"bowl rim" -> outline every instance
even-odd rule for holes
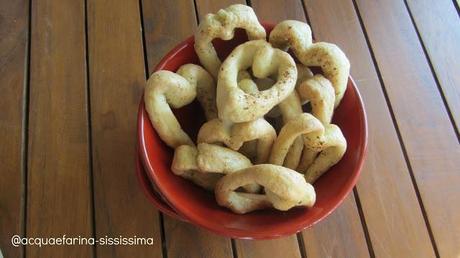
[[[282,230],[251,231],[246,231],[233,228],[214,227],[210,226],[199,216],[192,214],[185,214],[181,208],[171,205],[171,208],[177,212],[181,216],[187,219],[190,223],[195,224],[208,230],[223,236],[241,239],[271,239],[291,235],[311,227],[320,222],[327,217],[341,205],[345,199],[352,191],[358,180],[362,170],[365,159],[367,155],[368,139],[368,131],[367,116],[364,103],[362,97],[354,80],[350,75],[348,84],[351,83],[352,88],[356,95],[358,104],[361,108],[358,115],[361,122],[359,126],[364,135],[362,135],[362,141],[359,156],[359,160],[350,181],[346,181],[342,191],[346,193],[341,195],[336,203],[334,203],[328,211],[322,216],[314,221],[305,221],[302,223],[297,223],[295,227],[290,227],[286,229]],[[144,136],[144,130],[143,125],[146,121],[150,122],[149,118],[144,116],[144,97],[142,96],[138,111],[137,131],[140,157],[145,170],[150,179],[154,181],[160,189],[162,185],[158,183],[158,178],[155,173],[151,162],[148,158],[148,152]],[[178,53],[189,45],[194,43],[194,37],[190,36],[175,47],[165,55],[157,65],[153,71],[161,70],[167,62],[175,58]],[[163,196],[167,199],[169,204],[172,196],[168,192],[164,193],[162,192]],[[269,23],[261,23],[266,27],[272,27],[273,25]]]

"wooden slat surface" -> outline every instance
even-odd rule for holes
[[[69,0],[47,0],[32,2],[32,11],[30,77],[29,139],[28,160],[27,211],[26,234],[32,237],[57,237],[65,234],[86,237],[91,237],[93,231],[89,166],[88,120],[86,90],[85,39],[85,27],[84,2]],[[30,245],[25,249],[29,257],[92,257],[92,246],[45,246],[41,247]]]
[[[97,257],[162,257],[161,240],[161,230],[158,213],[142,194],[135,176],[136,134],[136,117],[138,105],[144,86],[145,78],[141,31],[141,22],[138,1],[113,0],[99,1],[89,0],[88,5],[89,81],[91,104],[92,148],[94,183],[95,215],[95,229],[97,237],[116,237],[120,236],[129,237],[152,237],[155,245],[119,246],[98,246],[96,251]]]
[[[433,5],[433,1],[425,0],[408,0],[407,4],[410,10],[417,29],[424,44],[426,51],[443,92],[457,129],[460,128],[460,91],[458,90],[460,86],[460,63],[458,59],[460,55],[460,48],[458,47],[460,43],[460,19],[454,4],[451,0],[439,0]]]
[[[0,0],[0,193],[0,249],[4,257],[341,257],[458,257],[460,253],[460,172],[460,148],[458,131],[460,118],[460,61],[460,16],[458,0],[421,1],[407,0],[372,1],[364,0],[290,0],[286,1],[202,0],[70,0],[16,1]],[[160,214],[142,194],[134,173],[136,149],[136,117],[138,105],[146,80],[162,57],[179,42],[194,33],[199,17],[234,3],[251,4],[260,20],[273,23],[285,19],[309,20],[316,39],[337,43],[351,60],[353,77],[357,83],[365,103],[369,126],[369,142],[367,159],[356,189],[332,215],[309,230],[281,239],[260,241],[232,240]],[[15,234],[36,237],[92,237],[152,237],[155,245],[121,246],[44,246],[11,247],[10,238]]]
[[[415,180],[433,232],[436,245],[441,257],[455,257],[459,255],[460,232],[460,189],[458,185],[460,181],[460,146],[447,112],[428,64],[404,3],[396,0],[382,2],[357,0],[357,3],[380,73],[397,122]]]
[[[27,111],[23,110],[26,104],[25,95],[27,79],[26,75],[28,54],[27,50],[29,11],[28,1],[0,1],[0,44],[0,90],[2,98],[0,102],[0,177],[0,246],[5,257],[20,257],[23,252],[23,247],[13,248],[10,243],[10,237],[15,234],[22,235],[24,226],[24,183],[22,153],[23,149],[22,136],[26,126],[23,122]]]
[[[158,2],[146,1],[142,2],[144,22],[144,35],[146,44],[147,60],[150,75],[161,58],[171,49],[180,42],[194,33],[197,23],[195,14],[193,1],[189,0],[181,0]],[[167,253],[167,257],[232,257],[232,249],[230,239],[215,235],[205,230],[171,218],[163,215],[164,219],[165,238]],[[171,17],[176,17],[173,23]],[[190,10],[185,13],[184,10]]]
[[[305,245],[305,251],[308,257],[316,257],[335,256],[341,254],[350,257],[365,257],[369,254],[355,201],[351,195],[340,208],[335,211],[336,215],[320,223],[311,230],[307,230],[302,233]],[[281,0],[271,1],[271,5],[266,5],[264,1],[257,1],[253,0],[252,4],[260,20],[270,21],[275,23],[287,19],[294,19],[306,21],[305,13],[301,2],[296,0],[291,0],[286,2]],[[339,235],[335,232],[345,230],[348,234]],[[334,241],[330,241],[332,236],[334,236]],[[355,241],[348,241],[352,239]]]
[[[326,0],[320,1],[306,0],[305,5],[315,34],[318,39],[338,44],[344,51],[350,59],[352,76],[358,85],[363,98],[367,113],[369,130],[369,140],[368,153],[363,171],[357,186],[365,220],[368,228],[374,254],[378,257],[388,256],[417,257],[434,255],[433,250],[417,198],[390,113],[370,54],[367,48],[366,41],[353,5],[352,1],[340,1]]]

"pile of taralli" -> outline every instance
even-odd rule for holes
[[[284,211],[299,206],[313,207],[316,199],[315,189],[312,185],[319,177],[340,160],[346,151],[347,143],[339,127],[330,123],[334,110],[339,104],[346,90],[350,67],[349,61],[339,47],[333,44],[322,42],[313,43],[310,27],[305,23],[292,20],[283,21],[276,25],[267,39],[266,31],[259,22],[252,8],[244,5],[233,5],[214,14],[205,15],[195,35],[195,50],[203,67],[193,64],[185,64],[175,72],[160,70],[151,75],[145,88],[145,106],[153,126],[163,141],[175,151],[171,168],[174,173],[214,193],[218,204],[240,214],[262,209],[273,208]],[[196,98],[202,107],[207,121],[200,127],[196,144],[184,131],[170,108],[179,108],[191,103]],[[225,60],[220,60],[211,42],[216,38],[227,40],[233,39],[235,28],[243,28],[250,40],[236,47]],[[314,75],[310,67],[320,67],[323,73]],[[290,48],[298,63],[288,52]],[[309,112],[303,111],[308,106]]]

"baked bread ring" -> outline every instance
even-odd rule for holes
[[[272,45],[283,49],[292,48],[295,55],[301,63],[307,66],[320,66],[326,78],[330,80],[335,90],[335,107],[337,107],[343,96],[347,86],[348,79],[350,68],[350,63],[346,56],[341,49],[334,44],[323,42],[312,43],[311,29],[308,24],[298,21],[290,20],[286,20],[276,25],[270,34],[269,40]]]
[[[276,137],[276,131],[265,119],[260,118],[253,121],[234,124],[217,119],[212,120],[207,122],[200,128],[197,139],[197,143],[222,143],[234,150],[239,150],[245,142],[249,142],[257,139],[257,154],[256,163],[263,163],[267,161],[274,141]]]
[[[215,196],[219,205],[226,207],[237,213],[242,214],[261,209],[272,207],[276,209],[284,211],[296,206],[301,206],[312,207],[316,200],[316,196],[315,191],[312,185],[306,182],[304,177],[299,173],[291,169],[280,166],[268,164],[262,164],[249,167],[227,175],[221,178],[218,182],[215,189]],[[237,192],[236,189],[247,184],[257,184],[263,186],[265,190],[265,194],[254,194]]]
[[[265,40],[266,36],[265,30],[258,20],[256,15],[251,7],[239,4],[236,4],[220,10],[215,14],[207,14],[199,25],[198,29],[195,35],[195,50],[202,64],[216,79],[218,74],[221,62],[212,43],[215,38],[219,38],[225,40],[231,40],[234,36],[234,32],[236,28],[244,28],[250,40],[261,39]]]
[[[327,124],[323,135],[304,135],[305,149],[312,150],[308,152],[304,152],[304,156],[301,161],[297,170],[305,174],[306,182],[313,183],[332,166],[339,162],[345,153],[346,152],[347,144],[346,140],[339,127],[333,124]],[[319,152],[319,154],[315,155]]]
[[[295,63],[292,57],[287,53],[278,49],[273,48],[270,44],[263,40],[252,40],[244,43],[235,48],[222,65],[219,72],[217,91],[217,100],[218,116],[222,120],[238,123],[251,121],[262,117],[275,106],[286,98],[294,89],[297,76],[297,71]],[[260,78],[266,78],[272,75],[276,75],[277,80],[275,84],[269,89],[250,94],[245,92],[239,88],[237,79],[239,71],[246,70],[251,67],[255,77]]]
[[[277,165],[282,165],[285,161],[288,152],[294,142],[299,136],[312,134],[315,135],[324,133],[324,128],[320,121],[310,114],[308,113],[302,113],[297,116],[293,119],[287,122],[282,128],[278,136],[273,145],[271,154],[269,159],[269,163]]]
[[[318,74],[313,77],[304,81],[305,82],[301,83],[297,90],[302,99],[309,101],[311,105],[312,110],[312,114],[318,119],[325,125],[330,123],[333,115],[334,110],[335,96],[334,89],[331,84],[330,81],[323,76]]]
[[[200,143],[197,147],[186,145],[179,146],[175,151],[171,168],[174,174],[181,176],[208,190],[213,190],[216,183],[222,176],[224,174],[230,173],[252,166],[252,163],[243,155],[230,149],[220,146],[204,143]],[[260,186],[255,184],[251,184],[243,187],[249,192],[254,193],[260,191]]]
[[[190,138],[182,129],[179,123],[172,112],[171,107],[176,108],[182,107],[190,103],[197,97],[205,112],[208,119],[216,118],[215,93],[215,85],[214,80],[209,73],[198,65],[191,64],[187,64],[180,67],[177,73],[164,70],[158,71],[152,74],[148,80],[145,89],[144,99],[146,109],[149,115],[150,121],[162,140],[170,147],[175,148],[181,145],[195,145]]]

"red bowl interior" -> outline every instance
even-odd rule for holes
[[[297,208],[284,212],[272,210],[258,211],[243,215],[235,214],[225,208],[218,206],[212,193],[206,191],[186,180],[173,174],[170,169],[174,150],[165,145],[155,131],[150,122],[142,100],[140,104],[138,118],[138,131],[140,154],[147,173],[156,184],[163,195],[179,214],[193,223],[225,236],[237,238],[265,239],[278,237],[292,234],[309,227],[320,221],[332,212],[345,198],[356,184],[363,162],[366,151],[367,141],[367,125],[364,107],[356,85],[350,77],[344,97],[340,105],[336,110],[332,121],[339,126],[347,140],[348,146],[347,151],[341,161],[333,167],[314,184],[317,195],[317,202],[312,209]],[[200,64],[193,48],[193,37],[190,37],[168,53],[155,69],[176,71],[181,65],[188,63]],[[194,139],[204,120],[203,112],[197,103],[193,103],[185,107],[174,111],[184,130]],[[215,40],[214,45],[221,58],[225,58],[235,46],[247,40],[244,33],[238,31],[232,41]],[[268,33],[274,26],[265,24]]]

